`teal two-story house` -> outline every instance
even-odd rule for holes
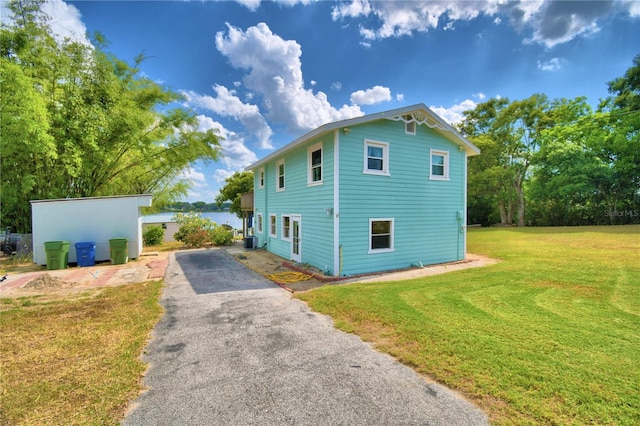
[[[309,264],[333,276],[354,275],[462,260],[466,252],[466,200],[467,158],[481,151],[422,103],[393,110],[326,124],[297,139],[248,167],[254,174],[254,234],[257,238],[257,246],[292,261]]]

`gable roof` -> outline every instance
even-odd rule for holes
[[[472,156],[480,154],[480,149],[465,138],[456,130],[423,103],[386,111],[338,121],[325,124],[313,130],[289,143],[249,166],[245,170],[249,171],[254,169],[313,139],[338,129],[372,122],[385,119],[408,122],[414,121],[418,124],[423,124],[435,130],[443,136],[460,147],[461,150],[465,150],[468,156]]]

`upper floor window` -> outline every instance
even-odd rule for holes
[[[389,144],[385,142],[376,142],[378,141],[365,140],[364,149],[364,169],[363,173],[374,174],[389,175]]]
[[[405,133],[408,134],[415,135],[416,133],[416,122],[414,121],[409,121],[405,122]],[[413,120],[413,118],[411,115],[407,115],[403,117],[407,120]]]
[[[369,248],[369,253],[386,252],[394,251],[394,219],[386,219],[370,219]]]
[[[283,191],[285,188],[285,166],[284,159],[282,159],[277,162],[276,163],[276,171],[277,175],[276,184],[276,191]]]
[[[311,185],[317,184],[321,184],[323,180],[323,156],[322,141],[308,148],[307,154],[308,158],[308,184]]]
[[[433,150],[433,148],[430,152],[431,159],[430,160],[430,179],[437,180],[449,180],[449,152],[445,151]]]
[[[265,180],[265,173],[264,168],[260,168],[258,174],[258,182],[259,188],[264,188]]]

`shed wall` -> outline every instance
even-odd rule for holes
[[[142,223],[140,207],[151,206],[151,195],[145,195],[140,196],[109,197],[32,201],[33,254],[35,263],[42,265],[46,264],[46,253],[44,247],[44,242],[62,240],[71,242],[69,254],[69,262],[76,262],[77,258],[75,246],[76,242],[96,242],[96,261],[110,260],[110,251],[109,240],[115,238],[128,238],[128,258],[138,258],[143,248],[141,227]]]

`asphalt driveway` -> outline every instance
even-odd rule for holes
[[[484,425],[489,423],[482,412],[442,386],[426,382],[411,369],[376,351],[357,337],[334,329],[330,318],[310,311],[305,304],[292,298],[289,293],[239,263],[223,250],[212,249],[172,253],[165,278],[166,286],[161,300],[166,314],[156,327],[144,359],[151,364],[143,383],[150,389],[140,396],[124,421],[125,425],[381,425]]]

